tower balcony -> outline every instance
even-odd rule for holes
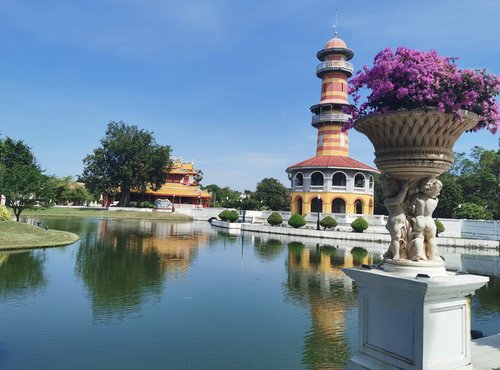
[[[327,72],[340,71],[347,73],[350,78],[354,72],[354,68],[352,64],[348,62],[339,60],[333,60],[331,61],[326,61],[321,63],[317,66],[316,71],[317,76],[321,78],[323,74]]]
[[[317,114],[313,115],[311,124],[315,127],[321,126],[332,122],[340,122],[344,123],[348,121],[351,117],[350,115],[343,113],[334,113],[328,112],[330,113],[325,113]]]

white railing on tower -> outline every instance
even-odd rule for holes
[[[327,61],[320,63],[317,67],[316,72],[318,73],[324,70],[331,69],[339,69],[346,70],[352,74],[354,73],[354,68],[352,64],[348,62],[344,61]]]
[[[322,114],[317,114],[313,115],[312,120],[313,123],[325,121],[340,121],[344,122],[348,121],[351,117],[350,115],[342,113],[320,113]]]

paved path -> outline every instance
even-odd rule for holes
[[[472,341],[471,349],[472,357],[472,363],[474,370],[500,370],[500,333],[498,334],[478,339]]]

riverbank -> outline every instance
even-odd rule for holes
[[[13,221],[0,222],[0,250],[9,250],[53,247],[71,244],[79,240],[79,236],[73,233],[56,230],[46,230],[42,228],[26,224]]]
[[[53,207],[49,208],[43,208],[32,210],[27,210],[22,213],[23,217],[83,217],[106,218],[136,219],[157,220],[188,221],[192,221],[191,217],[183,214],[166,212],[159,212],[150,210],[146,211],[142,210],[114,210],[112,211],[105,208],[87,208],[65,207]]]

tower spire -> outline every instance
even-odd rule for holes
[[[337,31],[338,19],[338,9],[336,9],[335,12],[335,22],[333,26],[334,32],[334,37],[337,37],[338,33]]]

